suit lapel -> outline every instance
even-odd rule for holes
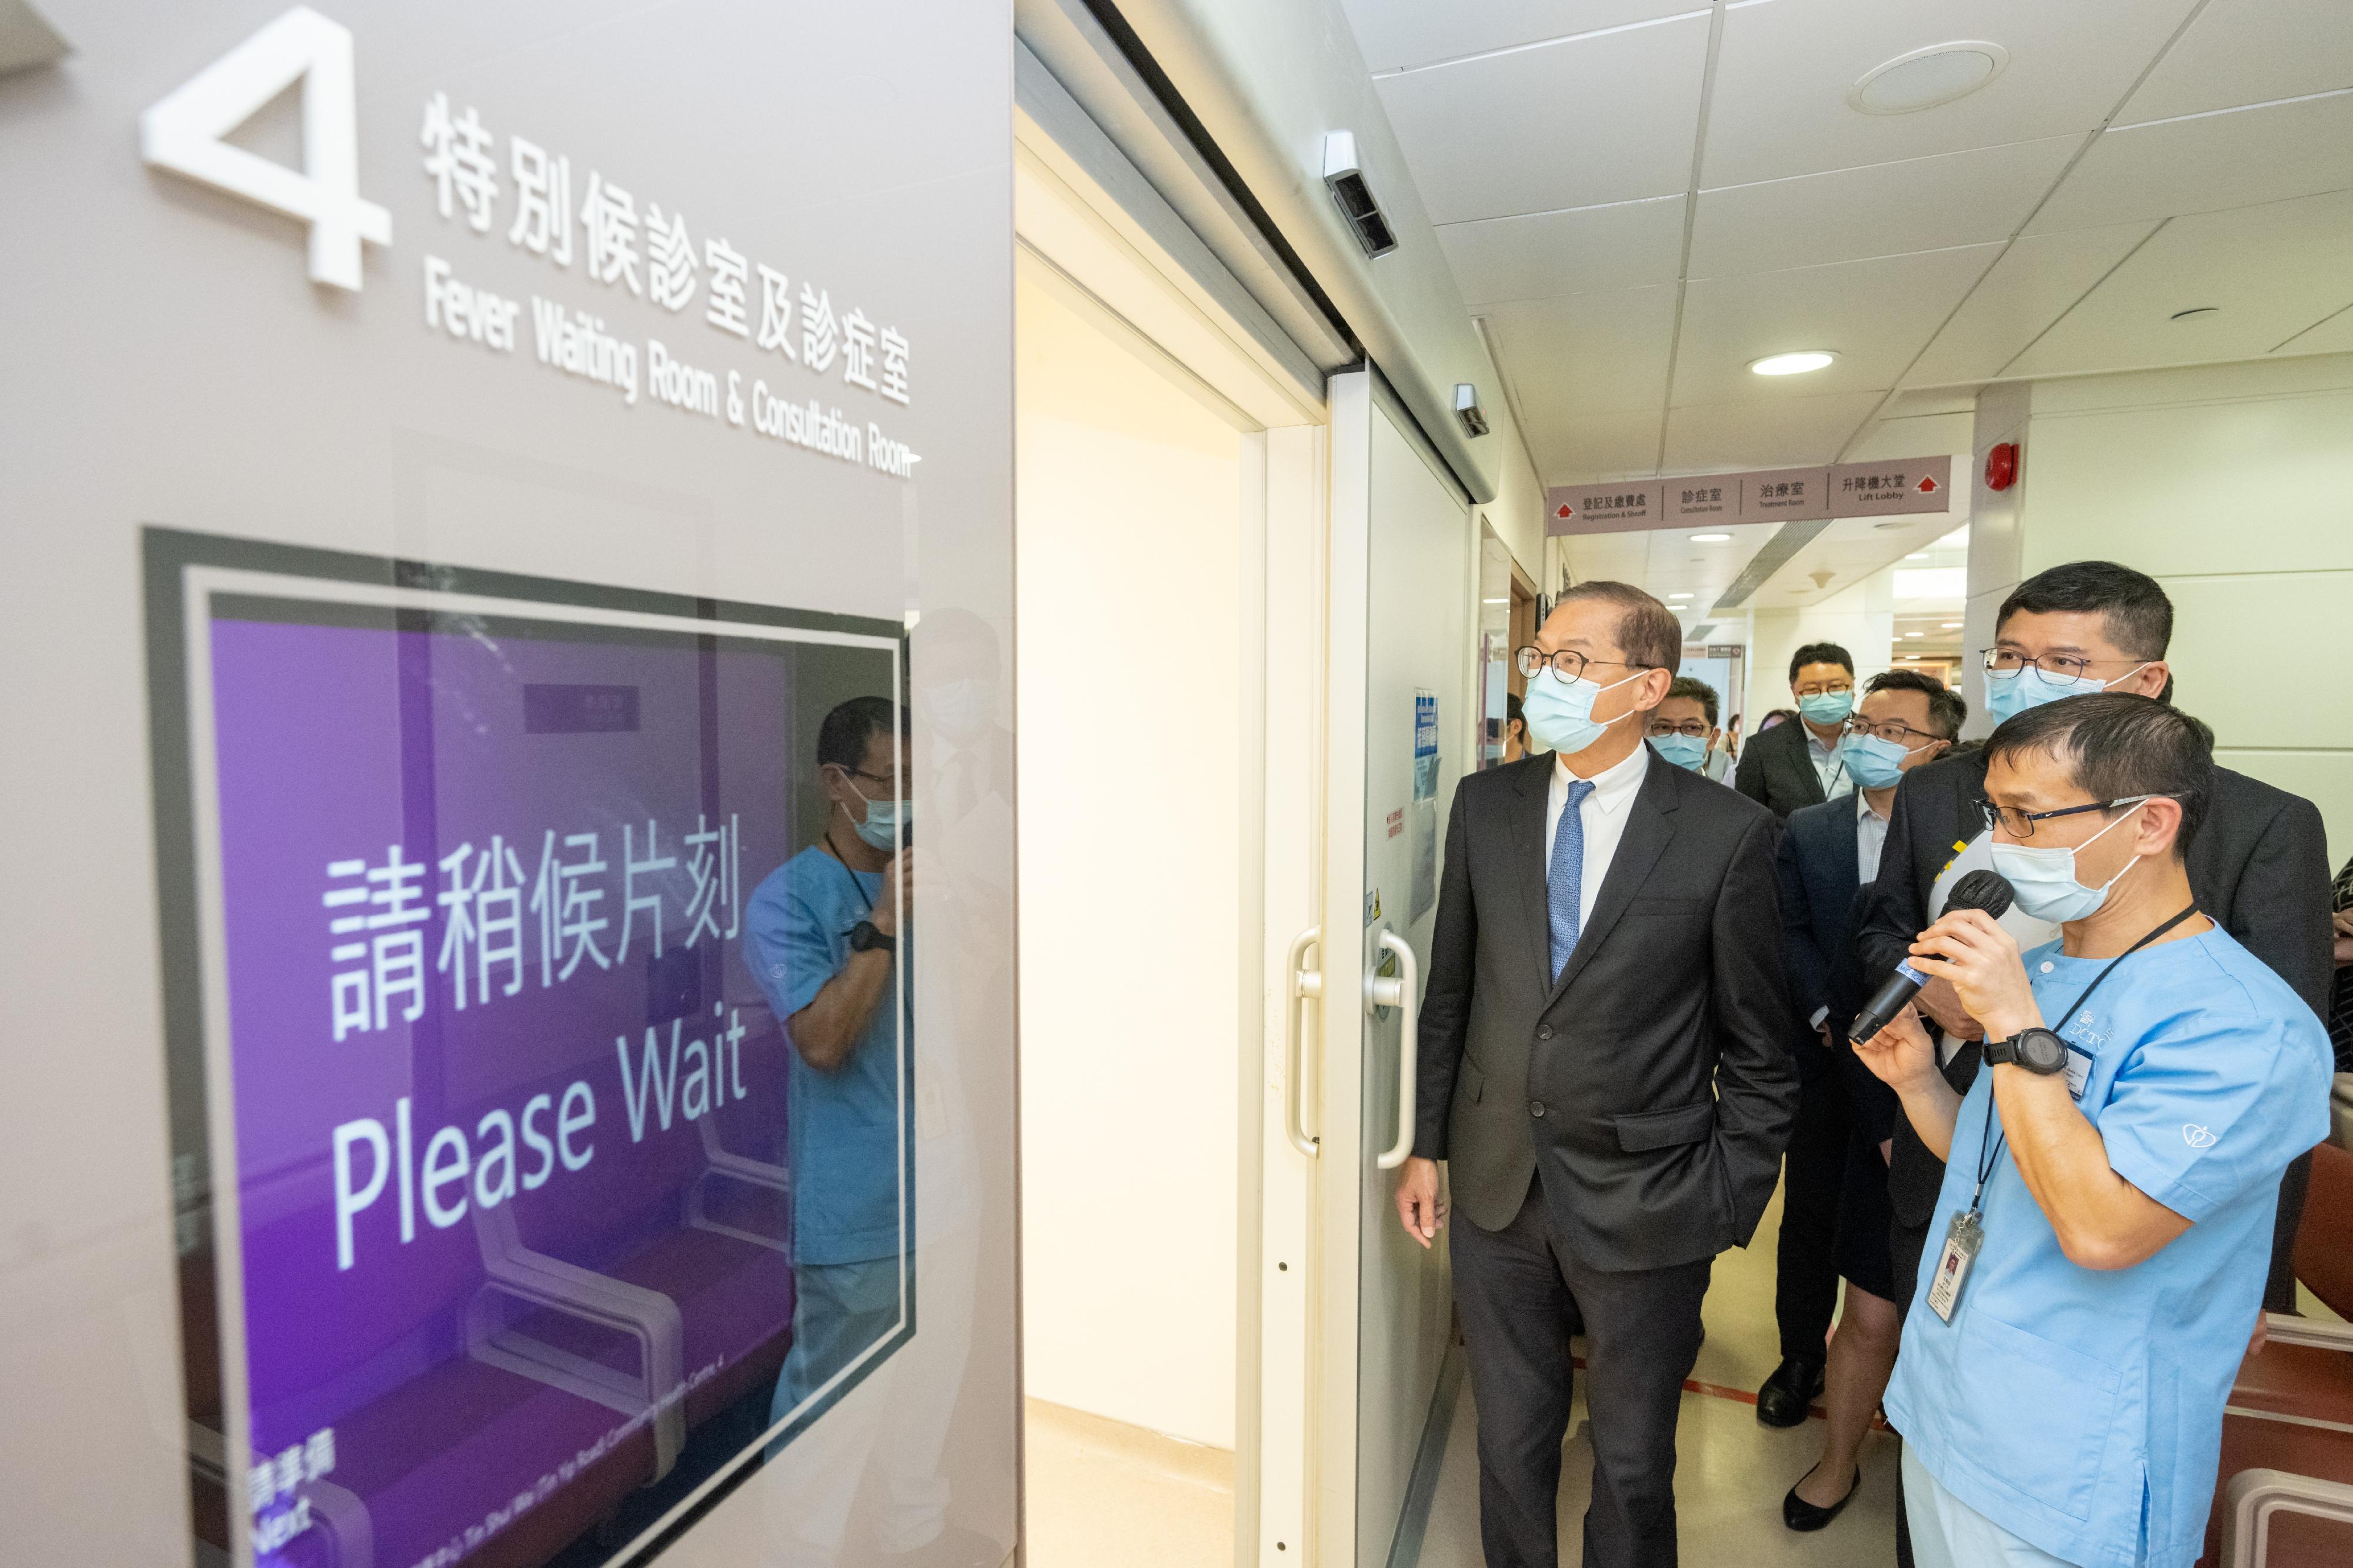
[[[1577,978],[1648,878],[1673,836],[1672,813],[1678,806],[1677,782],[1671,765],[1652,758],[1629,811],[1629,818],[1588,920],[1581,925],[1577,943],[1556,984],[1551,989],[1549,1002],[1555,1002]]]
[[[1512,807],[1512,839],[1525,914],[1524,924],[1530,938],[1535,973],[1540,979],[1549,973],[1549,921],[1546,834],[1551,781],[1557,763],[1548,759],[1544,766],[1523,767]]]

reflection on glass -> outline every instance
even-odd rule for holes
[[[259,1564],[589,1568],[636,1554],[705,1483],[830,1440],[812,1416],[907,1342],[913,1327],[914,1070],[900,963],[885,958],[824,1064],[810,1023],[859,919],[896,931],[899,901],[881,900],[876,824],[906,820],[897,627],[712,620],[708,605],[500,578],[494,598],[449,575],[352,558],[299,557],[302,574],[216,569],[206,542],[182,540],[156,700],[185,704],[185,749],[159,724],[159,770],[188,795],[187,921],[171,920],[174,1117],[199,1512],[216,1546],[244,1533]],[[834,727],[857,728],[857,778],[836,759],[818,770],[838,810],[812,824],[801,790]],[[219,547],[250,569],[254,546]]]

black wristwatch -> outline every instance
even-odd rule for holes
[[[878,950],[894,953],[898,950],[896,938],[881,932],[870,921],[860,921],[849,932],[848,944],[852,952],[861,952]]]
[[[2042,1076],[2061,1073],[2067,1062],[2067,1047],[2058,1035],[2045,1028],[2031,1027],[2009,1039],[1985,1041],[1982,1059],[1989,1065],[2013,1064]]]

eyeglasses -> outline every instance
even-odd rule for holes
[[[1989,800],[1978,800],[1978,805],[1989,831],[1998,826],[2013,839],[2024,840],[2033,836],[2035,823],[2042,820],[2098,811],[2109,811],[2160,797],[2153,793],[2037,813],[2029,813],[2018,808],[1999,805]]]
[[[1874,724],[1858,715],[1850,716],[1843,727],[1846,733],[1852,735],[1870,735],[1904,747],[1908,751],[1946,737],[1917,730],[1896,721],[1888,721]]]
[[[1676,724],[1662,721],[1653,721],[1647,726],[1647,735],[1656,738],[1672,734],[1678,734],[1693,738],[1704,739],[1710,733],[1710,726],[1701,720],[1690,720]]]
[[[2003,648],[1985,649],[1982,655],[1984,668],[1990,677],[1997,679],[2015,679],[2026,667],[2034,666],[2052,678],[2073,680],[2084,679],[2092,664],[2098,662],[2126,662],[2122,660],[2102,661],[2072,655],[2029,656]]]
[[[1845,679],[1821,682],[1811,682],[1793,688],[1793,694],[1800,698],[1820,694],[1852,692],[1853,689],[1852,682]]]
[[[1588,667],[1597,665],[1640,669],[1659,668],[1623,661],[1596,659],[1576,650],[1565,650],[1547,656],[1538,647],[1528,646],[1516,649],[1514,656],[1514,666],[1524,679],[1534,679],[1548,662],[1556,676],[1565,680],[1579,679]]]
[[[872,773],[859,768],[843,766],[843,773],[851,779],[861,780],[881,787],[886,798],[897,798],[901,781],[893,775]]]

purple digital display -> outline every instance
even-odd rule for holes
[[[736,1459],[711,1433],[766,1405],[791,1342],[794,1307],[786,1041],[742,956],[745,898],[796,850],[795,805],[814,743],[814,713],[845,689],[889,692],[895,667],[889,648],[623,629],[582,613],[500,621],[218,595],[205,626],[226,1035],[206,1043],[229,1091],[237,1268],[221,1282],[223,1332],[241,1342],[250,1454],[226,1467],[228,1506],[248,1515],[258,1565],[583,1563],[583,1535],[631,1500]],[[228,1152],[214,1144],[214,1186],[231,1181]]]

